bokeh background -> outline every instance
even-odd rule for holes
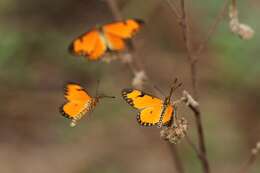
[[[67,50],[68,45],[77,36],[95,25],[113,21],[113,17],[106,0],[22,0],[0,0],[0,77],[1,81],[0,90],[1,101],[0,142],[0,173],[55,173],[59,172],[68,173],[109,173],[176,172],[171,151],[167,143],[160,138],[158,128],[144,128],[139,126],[135,117],[137,113],[124,102],[120,95],[120,89],[131,86],[132,75],[125,65],[119,62],[114,62],[107,64],[103,62],[88,62],[85,58],[71,56]],[[246,41],[242,40],[230,32],[226,16],[207,46],[200,59],[198,67],[199,95],[210,163],[214,172],[230,173],[237,172],[249,157],[251,149],[260,138],[260,110],[259,106],[260,98],[260,67],[259,48],[260,38],[258,33],[260,10],[260,4],[259,0],[238,1],[240,20],[254,28],[256,33],[252,40]],[[135,17],[144,19],[147,23],[140,33],[134,39],[136,49],[133,57],[141,64],[154,84],[161,88],[167,93],[171,82],[176,76],[184,83],[183,87],[175,93],[175,98],[180,97],[182,88],[191,91],[189,66],[179,26],[168,5],[162,0],[118,0],[118,5],[125,19]],[[78,82],[86,87],[94,95],[97,81],[101,80],[100,91],[110,95],[115,95],[117,99],[103,101],[88,118],[82,119],[76,128],[70,128],[68,120],[61,116],[58,110],[60,105],[64,102],[63,91],[64,84],[68,81]],[[204,37],[207,31],[223,4],[223,0],[198,1],[187,1],[192,30],[191,36],[196,47]],[[183,140],[176,146],[186,172],[201,172],[200,163],[191,147]],[[180,106],[178,113],[189,121],[189,136],[196,142],[196,133],[193,114],[184,106]],[[260,173],[259,158],[251,172]]]

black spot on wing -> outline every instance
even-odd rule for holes
[[[145,93],[141,91],[141,94],[137,97],[143,97],[148,94],[145,94]]]

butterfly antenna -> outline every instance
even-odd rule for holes
[[[175,90],[182,86],[182,83],[180,83],[182,82],[178,83],[178,79],[176,77],[170,91],[169,97],[170,99],[172,95]]]
[[[110,96],[103,94],[102,94],[97,97],[102,98],[117,98],[114,96]]]

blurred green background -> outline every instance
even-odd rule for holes
[[[166,142],[160,139],[158,128],[143,128],[138,125],[135,117],[137,113],[124,102],[120,95],[120,89],[130,87],[132,78],[130,71],[122,63],[114,62],[108,64],[101,62],[88,62],[84,58],[71,56],[67,50],[68,45],[77,36],[95,25],[113,21],[113,17],[105,0],[37,0],[0,0],[0,76],[1,80],[0,91],[1,98],[0,145],[0,173],[55,173],[59,172],[68,173],[142,173],[175,172],[175,167],[169,147]],[[207,46],[200,59],[198,67],[200,103],[201,106],[209,157],[212,169],[216,172],[228,173],[237,172],[249,157],[251,149],[260,138],[260,110],[259,106],[260,98],[260,67],[259,48],[260,38],[258,33],[260,10],[260,4],[259,0],[238,1],[240,20],[254,28],[256,33],[253,39],[245,42],[231,33],[228,24],[228,17],[226,16]],[[148,75],[157,86],[168,92],[168,87],[174,77],[178,77],[184,84],[182,89],[191,90],[189,68],[179,26],[169,7],[163,0],[118,0],[118,5],[125,18],[136,17],[144,19],[146,24],[142,31],[135,37],[136,50],[133,57],[143,66]],[[82,119],[76,128],[70,128],[68,120],[61,116],[58,110],[60,105],[64,102],[63,91],[64,84],[68,81],[78,82],[86,87],[94,95],[97,80],[101,81],[100,91],[110,95],[115,95],[118,99],[110,100],[102,100],[93,113],[87,118]],[[223,0],[198,1],[187,1],[192,30],[191,35],[195,46],[201,41],[223,4]],[[194,152],[184,139],[177,147],[186,172],[201,172],[200,164]],[[189,121],[189,135],[196,142],[196,132],[193,114],[184,106],[180,106],[178,113]],[[250,172],[260,173],[259,159]],[[181,90],[175,93],[176,98],[180,97]]]

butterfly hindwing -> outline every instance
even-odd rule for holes
[[[100,35],[100,31],[96,30],[98,29],[94,29],[82,35],[73,41],[69,48],[70,52],[77,55],[82,55],[87,57],[91,60],[98,60],[106,52],[107,46]]]

